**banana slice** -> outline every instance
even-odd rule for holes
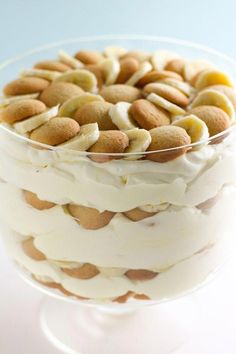
[[[113,58],[118,59],[127,53],[127,50],[125,48],[117,46],[109,46],[105,48],[104,52],[105,56],[109,58]]]
[[[214,66],[212,63],[206,60],[199,59],[197,60],[189,61],[185,63],[183,71],[184,79],[189,82],[190,82],[197,73],[206,69],[213,68]]]
[[[87,70],[81,69],[77,69],[75,70],[67,71],[55,79],[55,82],[68,82],[73,83],[77,85],[87,92],[96,93],[97,91],[97,80],[95,75],[91,72]]]
[[[208,127],[204,121],[200,119],[196,116],[192,114],[189,115],[184,117],[172,123],[172,125],[178,126],[186,130],[187,134],[189,135],[191,139],[191,143],[195,143],[201,141],[205,141],[208,139],[209,135]]]
[[[67,53],[66,52],[61,50],[61,51],[58,52],[58,56],[61,62],[62,62],[68,65],[72,68],[74,69],[78,69],[84,67],[84,64],[82,62],[75,58],[71,56]]]
[[[57,105],[40,114],[33,116],[20,122],[14,124],[13,126],[16,131],[21,134],[24,134],[33,130],[37,128],[47,122],[52,118],[57,116],[58,112],[58,109],[59,105]]]
[[[61,75],[61,73],[56,71],[45,70],[41,69],[28,69],[22,71],[21,74],[22,77],[28,76],[33,77],[37,77],[42,78],[47,80],[52,81],[60,77]]]
[[[95,144],[99,137],[99,133],[98,124],[96,123],[90,123],[92,124],[88,124],[81,126],[79,134],[75,137],[68,141],[62,144],[60,144],[60,146],[71,150],[85,151],[89,149],[93,144]]]
[[[180,115],[185,114],[185,110],[178,106],[172,103],[160,96],[154,93],[152,93],[147,96],[147,98],[148,100],[156,105],[161,107],[170,112],[171,114],[176,115]]]
[[[166,79],[158,81],[160,83],[162,83],[173,87],[177,89],[183,93],[188,97],[195,91],[193,87],[192,87],[186,82],[181,81],[169,78],[166,78]]]
[[[113,58],[107,58],[98,64],[98,65],[102,70],[104,74],[105,78],[105,84],[107,85],[111,85],[115,83],[120,71],[120,64],[118,60]]]
[[[125,83],[126,85],[133,86],[146,74],[152,70],[152,66],[148,61],[144,61],[146,62],[141,63],[139,68]]]
[[[151,58],[151,63],[153,67],[154,70],[163,70],[168,62],[174,59],[180,58],[180,57],[177,53],[169,51],[163,50],[157,50],[159,51],[155,51]]]
[[[127,102],[120,102],[114,105],[113,106],[109,111],[109,116],[110,116],[113,123],[121,130],[126,130],[134,128],[138,127],[137,126],[136,124],[129,114],[129,110],[131,106],[131,104]]]
[[[84,104],[94,101],[104,101],[103,97],[102,96],[89,93],[84,93],[84,94],[76,96],[74,96],[63,103],[60,108],[59,111],[58,115],[64,117],[73,117],[73,116],[77,109],[81,108]]]
[[[228,114],[231,120],[233,120],[235,115],[235,113],[233,105],[226,95],[218,91],[212,89],[208,89],[199,93],[193,101],[190,107],[190,109],[200,106],[205,105],[215,106],[220,108]]]
[[[151,142],[151,137],[150,132],[144,129],[135,128],[130,130],[125,131],[125,132],[129,139],[129,145],[125,152],[126,153],[144,152],[149,146]],[[130,160],[134,160],[138,159],[143,156],[141,155],[136,155],[132,156],[133,155],[125,157],[125,159]]]
[[[170,204],[166,202],[165,202],[163,203],[162,203],[158,205],[147,204],[142,206],[139,206],[139,210],[140,209],[147,212],[152,213],[154,213],[166,210],[169,206]]]
[[[20,95],[9,97],[0,97],[0,108],[4,107],[14,102],[24,99],[36,99],[39,95],[39,93],[36,93],[32,94],[28,94]]]
[[[230,87],[234,87],[234,86],[229,76],[225,73],[217,70],[212,69],[208,69],[203,71],[198,75],[195,85],[195,87],[199,90],[201,90],[209,86],[216,85],[225,85]]]

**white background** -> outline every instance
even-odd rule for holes
[[[170,36],[194,41],[208,45],[226,53],[236,58],[235,27],[236,1],[232,0],[219,1],[215,0],[202,0],[194,1],[186,0],[170,1],[150,0],[100,0],[40,0],[9,0],[1,3],[0,16],[0,61],[36,46],[63,39],[87,35],[108,34],[140,34]],[[5,255],[3,248],[0,243],[0,354],[55,354],[59,352],[50,345],[40,331],[38,319],[38,311],[43,296],[23,282],[16,274]],[[232,260],[221,272],[215,281],[193,296],[196,306],[201,312],[200,332],[187,346],[178,352],[178,354],[236,354],[235,322],[236,314],[236,261]],[[133,354],[132,347],[127,349],[127,353],[119,354]],[[193,322],[193,332],[197,324]]]
[[[0,61],[30,48],[59,40],[81,36],[105,34],[142,34],[149,35],[170,36],[206,44],[231,55],[236,57],[235,30],[236,2],[232,0],[199,0],[195,1],[184,0],[97,0],[0,0]]]

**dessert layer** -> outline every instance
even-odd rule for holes
[[[118,276],[114,277],[100,274],[93,278],[88,280],[77,279],[70,277],[49,262],[45,261],[37,262],[25,255],[21,246],[22,237],[13,233],[6,238],[8,250],[12,258],[16,260],[19,264],[35,275],[40,277],[41,280],[51,282],[53,281],[60,284],[68,291],[74,294],[92,299],[104,301],[113,299],[130,291],[140,294],[144,294],[152,299],[161,300],[177,296],[197,286],[201,283],[205,281],[209,274],[216,270],[219,266],[228,257],[228,246],[226,234],[222,235],[221,239],[217,241],[215,245],[181,262],[155,277],[154,279],[140,282],[134,282],[123,276]]]
[[[149,161],[137,161],[115,160],[100,164],[92,161],[78,153],[64,150],[53,151],[36,149],[29,145],[0,130],[0,177],[18,187],[36,193],[40,199],[50,201],[59,204],[64,204],[72,202],[86,206],[93,207],[101,211],[106,210],[117,212],[125,211],[148,204],[157,205],[167,202],[179,206],[194,206],[205,201],[210,198],[214,197],[223,185],[235,181],[236,177],[236,164],[233,140],[235,134],[231,134],[223,143],[215,145],[207,145],[198,150],[190,152],[172,161],[161,163]]]
[[[185,154],[189,144],[202,142],[228,129],[232,124],[235,113],[235,105],[236,93],[233,82],[227,73],[218,70],[210,63],[200,60],[189,60],[169,51],[158,50],[153,53],[143,53],[139,51],[129,51],[115,47],[112,50],[105,48],[104,52],[80,51],[73,57],[68,53],[59,52],[57,60],[48,60],[36,63],[32,69],[24,70],[18,79],[11,81],[2,88],[4,96],[0,101],[0,120],[15,132],[28,137],[35,142],[83,151],[106,153],[123,153],[152,151],[179,148],[168,153],[147,155],[146,159],[157,162],[166,162]],[[111,157],[94,157],[90,159],[101,163],[111,159]]]
[[[91,263],[99,267],[115,267],[131,269],[149,269],[159,272],[191,256],[202,249],[207,245],[213,243],[225,233],[232,231],[232,221],[234,217],[235,203],[233,198],[236,194],[236,187],[225,187],[218,197],[216,204],[209,209],[203,210],[193,207],[171,207],[153,216],[137,222],[133,222],[120,213],[116,214],[108,225],[98,230],[87,230],[80,226],[76,220],[60,206],[56,206],[50,209],[41,211],[33,208],[26,203],[22,191],[15,187],[5,183],[0,184],[0,195],[3,202],[0,207],[0,214],[3,221],[12,229],[21,235],[34,237],[36,247],[45,254],[48,259],[73,262]],[[14,209],[14,217],[11,213]]]
[[[234,124],[236,95],[233,83],[228,75],[202,60],[189,60],[167,51],[158,50],[153,53],[144,53],[140,51],[128,51],[123,48],[110,47],[101,52],[81,50],[73,57],[60,51],[58,59],[42,61],[35,64],[33,68],[22,72],[21,77],[7,84],[3,89],[4,96],[0,101],[0,197],[2,201],[0,208],[1,219],[11,231],[6,231],[6,240],[11,257],[39,281],[55,284],[67,295],[73,294],[95,300],[108,301],[127,294],[136,294],[140,298],[160,300],[175,296],[199,285],[219,266],[228,254],[227,247],[235,227],[236,186],[235,131],[226,138],[229,129]],[[120,159],[105,153],[124,153]],[[213,138],[211,144],[206,144],[208,137]],[[137,281],[137,271],[143,272]],[[199,146],[192,148],[191,143]]]

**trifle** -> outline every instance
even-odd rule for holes
[[[236,166],[234,129],[236,102],[236,92],[231,77],[212,62],[203,58],[189,58],[172,51],[159,48],[149,52],[137,47],[133,50],[119,46],[109,46],[100,51],[83,47],[82,43],[74,54],[60,49],[58,56],[41,58],[30,67],[21,71],[19,76],[4,85],[0,114],[0,195],[1,199],[0,210],[4,239],[10,256],[22,271],[35,282],[52,293],[88,303],[114,304],[156,302],[175,297],[197,287],[206,281],[226,259],[232,241],[236,200]]]

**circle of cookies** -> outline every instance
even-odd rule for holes
[[[102,51],[92,50],[80,50],[73,56],[63,51],[58,52],[58,58],[50,60],[43,60],[35,64],[33,68],[21,71],[21,78],[13,81],[4,87],[5,96],[0,102],[2,123],[12,124],[12,128],[15,132],[29,136],[32,140],[69,150],[88,152],[87,157],[96,162],[106,162],[113,159],[138,160],[145,159],[160,162],[167,162],[187,152],[189,143],[199,142],[201,148],[208,140],[209,132],[211,137],[227,130],[234,121],[236,104],[236,91],[228,74],[213,68],[212,64],[204,60],[188,60],[171,51],[157,49],[153,54],[138,50],[128,51],[124,48],[117,46],[109,46]],[[214,139],[210,139],[211,143],[216,143]],[[215,119],[211,118],[215,113]],[[135,217],[142,219],[140,215]]]

